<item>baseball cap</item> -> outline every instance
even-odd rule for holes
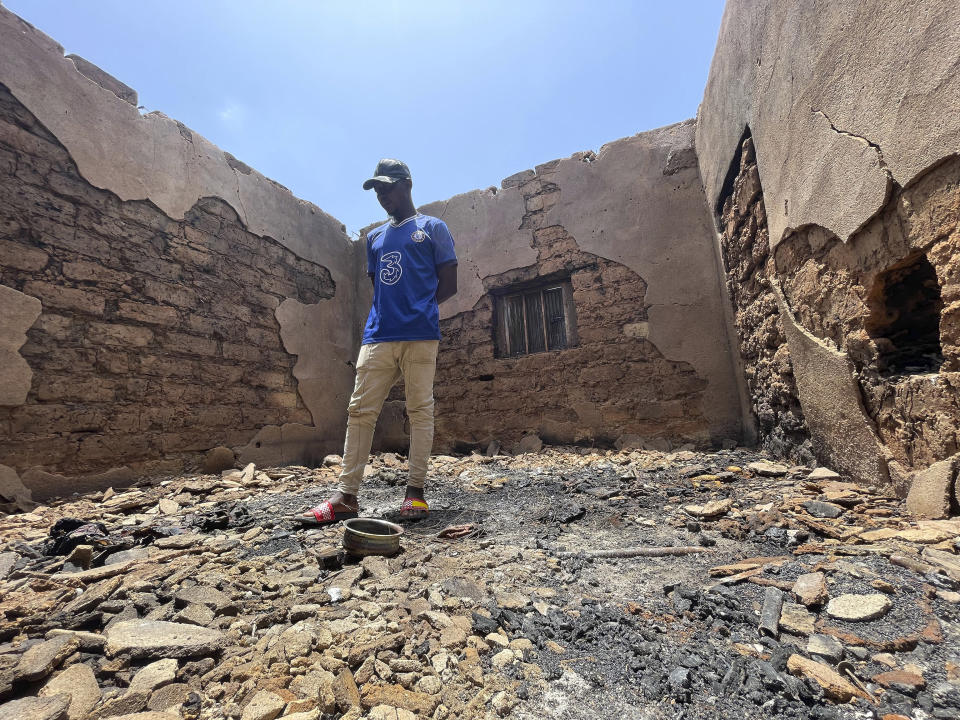
[[[394,183],[400,180],[411,178],[410,170],[406,164],[398,160],[386,158],[379,161],[374,172],[374,176],[363,183],[363,190],[370,190],[375,182]]]

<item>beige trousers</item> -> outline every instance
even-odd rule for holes
[[[439,341],[420,341],[388,342],[363,345],[359,353],[355,386],[348,408],[348,417],[342,469],[339,479],[339,489],[343,494],[357,495],[365,466],[369,458],[375,426],[383,404],[391,389],[402,375],[405,384],[406,408],[410,423],[409,474],[408,484],[421,489],[424,485],[434,432],[434,408],[433,385]]]

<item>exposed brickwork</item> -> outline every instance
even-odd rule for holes
[[[777,455],[808,463],[812,458],[812,450],[799,401],[787,344],[776,301],[768,279],[774,272],[770,256],[766,212],[752,140],[748,137],[742,142],[735,175],[721,210],[721,246],[727,286],[734,308],[735,323],[752,409],[757,419],[760,444]]]
[[[170,219],[149,202],[122,202],[114,194],[93,187],[82,178],[62,145],[0,84],[0,282],[42,300],[44,313],[30,331],[22,353],[34,371],[33,385],[25,406],[0,409],[0,463],[22,469],[37,465],[67,473],[90,472],[126,464],[146,469],[160,458],[191,458],[214,445],[245,443],[262,425],[312,421],[298,394],[292,368],[296,359],[283,350],[274,310],[287,296],[308,303],[333,295],[333,283],[326,268],[301,259],[275,241],[248,233],[233,210],[217,198],[202,199],[180,222]]]
[[[687,363],[667,360],[645,336],[647,319],[646,284],[643,278],[623,265],[580,250],[575,239],[562,226],[544,224],[546,212],[557,200],[561,189],[551,180],[553,168],[550,163],[523,177],[519,187],[524,198],[526,212],[521,229],[529,229],[538,257],[536,264],[483,279],[487,292],[473,309],[442,322],[443,334],[436,377],[437,425],[435,449],[481,447],[495,438],[509,448],[527,432],[537,432],[548,442],[610,443],[625,433],[677,444],[708,441],[700,407],[705,383]],[[579,344],[566,349],[517,357],[495,357],[494,336],[495,292],[536,278],[570,278]]]
[[[960,261],[960,161],[955,156],[929,170],[905,189],[895,188],[883,210],[845,244],[824,229],[813,225],[791,235],[778,246],[775,256],[777,275],[799,320],[812,333],[848,355],[857,369],[864,405],[892,459],[908,468],[922,468],[960,451],[960,402]],[[880,295],[886,274],[922,259],[935,273],[942,304],[939,322],[940,356],[928,354],[925,347],[918,350],[916,357],[894,372],[884,366],[884,351],[890,348],[889,342],[872,331],[877,319],[915,311],[909,293],[882,310]]]

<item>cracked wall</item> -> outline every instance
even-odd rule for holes
[[[337,221],[162,114],[140,115],[129,101],[133,91],[80,58],[66,58],[57,44],[0,6],[0,288],[43,308],[26,329],[0,328],[0,347],[23,346],[3,373],[19,375],[19,396],[0,407],[0,463],[14,468],[41,496],[127,482],[138,474],[183,468],[217,445],[256,449],[260,462],[304,461],[339,448],[352,374],[350,360],[358,341],[356,300],[360,254]]]
[[[864,483],[890,484],[901,496],[908,492],[914,473],[957,453],[956,332],[955,284],[960,82],[960,34],[953,3],[939,1],[909,4],[861,3],[853,10],[823,2],[784,3],[728,1],[697,125],[698,159],[707,197],[715,211],[748,372],[756,372],[764,353],[771,356],[764,381],[751,386],[755,409],[766,399],[769,405],[803,406],[793,416],[807,425],[816,457]],[[740,143],[748,127],[757,170],[744,166]],[[751,213],[743,195],[758,195]],[[752,228],[766,220],[767,238]]]
[[[443,217],[453,232],[460,261],[460,293],[441,308],[443,334],[436,378],[437,422],[435,449],[482,447],[494,439],[511,448],[525,434],[536,433],[549,442],[610,443],[629,435],[653,446],[705,445],[742,437],[744,420],[727,335],[710,220],[696,168],[691,121],[609,143],[597,153],[585,152],[510,176],[499,190],[476,191],[422,207],[423,212]],[[538,279],[569,279],[579,341],[574,347],[516,357],[498,357],[495,340],[496,297],[512,288],[527,287]],[[396,391],[389,402],[400,404],[400,391]],[[403,435],[394,430],[386,433],[395,440]]]

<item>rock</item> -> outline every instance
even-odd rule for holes
[[[344,667],[337,673],[335,682],[333,686],[334,697],[337,708],[342,711],[346,711],[353,707],[359,707],[361,704],[360,694],[353,675],[348,666]]]
[[[418,720],[416,714],[408,710],[387,705],[378,705],[370,709],[366,717],[369,720]]]
[[[145,547],[138,547],[127,550],[119,551],[110,555],[105,559],[104,564],[108,565],[133,561],[140,561],[145,560],[150,557],[150,549]]]
[[[821,605],[828,600],[829,594],[824,573],[820,572],[801,574],[795,582],[791,591],[798,602],[808,607]]]
[[[38,506],[33,502],[30,489],[26,487],[15,470],[5,465],[0,464],[0,498],[15,505],[18,509],[24,512],[29,512]]]
[[[0,720],[65,720],[68,716],[68,709],[70,702],[70,695],[61,694],[55,696],[42,698],[34,697],[28,697],[11,701],[0,705]]]
[[[66,563],[79,567],[85,570],[89,569],[93,559],[94,549],[92,545],[80,544],[75,547],[66,557]]]
[[[67,636],[74,637],[78,640],[80,649],[89,652],[102,653],[106,643],[106,639],[102,634],[89,632],[68,630],[59,628],[53,628],[46,634],[46,638],[49,639],[60,636]]]
[[[733,500],[728,498],[721,500],[714,500],[709,502],[704,505],[688,505],[684,507],[684,510],[695,517],[707,519],[721,516],[725,514],[733,507]]]
[[[13,672],[16,679],[31,682],[37,681],[46,677],[56,669],[66,658],[77,650],[80,643],[76,638],[64,635],[47,640],[30,647],[20,658]]]
[[[215,618],[213,610],[204,605],[198,604],[190,604],[175,616],[174,621],[182,623],[207,627]]]
[[[815,481],[820,480],[839,480],[840,476],[838,473],[825,467],[818,467],[810,472],[807,476],[807,480]]]
[[[338,679],[330,672],[323,670],[312,670],[304,675],[294,678],[290,685],[290,691],[301,697],[314,699],[317,703],[317,707],[324,713],[333,713],[338,707],[337,696]],[[347,708],[354,704],[360,704],[351,702],[347,704]]]
[[[504,691],[496,692],[491,699],[491,708],[501,717],[507,716],[513,709],[516,703],[513,698]]]
[[[517,658],[513,651],[509,649],[505,649],[496,653],[491,660],[492,665],[497,668],[502,668],[515,662]]]
[[[181,658],[211,655],[220,651],[225,646],[226,636],[219,630],[163,621],[136,620],[117,623],[107,630],[107,655],[112,656],[124,655],[133,659],[150,658]]]
[[[781,612],[779,623],[780,629],[790,633],[806,636],[812,634],[815,630],[814,624],[816,617],[801,604],[789,603],[784,603]]]
[[[866,694],[825,664],[795,654],[788,657],[787,668],[793,675],[806,678],[815,682],[823,688],[824,694],[829,698],[837,702],[845,703],[856,697],[866,698]]]
[[[523,437],[518,444],[518,453],[539,453],[543,446],[543,443],[540,437],[535,434],[530,434]]]
[[[4,579],[8,576],[15,566],[20,557],[18,553],[10,551],[6,552],[0,553],[0,580]]]
[[[440,701],[438,697],[404,689],[401,685],[380,685],[376,686],[365,686],[362,698],[363,707],[370,708],[380,705],[386,705],[407,710],[418,715],[430,716]]]
[[[790,468],[783,465],[766,461],[759,461],[748,464],[746,469],[760,476],[775,477],[786,475]]]
[[[415,688],[418,692],[420,692],[431,695],[437,695],[443,688],[443,684],[436,676],[428,675],[423,677],[416,683]]]
[[[130,691],[149,693],[158,688],[173,682],[177,678],[178,660],[170,658],[156,661],[141,668],[133,677],[129,686]]]
[[[73,615],[85,612],[95,608],[98,604],[111,596],[121,584],[123,578],[115,577],[94,584],[90,586],[81,594],[64,606],[62,612],[69,615]]]
[[[325,467],[337,466],[342,465],[343,460],[342,456],[334,454],[330,454],[325,456],[322,461],[322,465]]]
[[[68,720],[82,720],[97,704],[101,698],[101,692],[94,673],[89,665],[82,663],[77,663],[72,665],[52,678],[37,694],[41,697],[51,697],[62,694],[71,696],[67,713]]]
[[[164,498],[159,500],[158,507],[160,514],[165,515],[172,515],[176,513],[180,510],[180,505],[176,502],[172,500]]]
[[[462,629],[456,626],[451,626],[446,628],[441,632],[440,641],[441,646],[447,649],[453,649],[462,647],[466,644],[467,638],[467,633]]]
[[[878,594],[861,595],[857,594],[843,594],[830,600],[827,605],[826,612],[831,618],[853,622],[873,620],[883,616],[892,608],[892,602],[886,595]]]
[[[227,614],[231,615],[236,613],[237,609],[235,603],[223,592],[213,587],[206,585],[197,585],[180,590],[173,596],[177,607],[185,607],[191,604],[199,604],[207,606],[217,615]]]
[[[148,706],[149,710],[156,711],[161,711],[173,708],[186,702],[193,689],[188,685],[184,683],[172,683],[163,686],[154,691],[150,696]]]
[[[147,705],[148,695],[141,692],[132,692],[128,690],[117,696],[110,697],[101,704],[97,710],[97,716],[104,718],[137,713],[145,709]]]
[[[811,634],[808,639],[807,644],[807,652],[813,655],[817,655],[835,664],[840,662],[843,658],[844,650],[842,643],[833,636],[820,634]]]
[[[261,690],[254,695],[244,709],[240,720],[273,720],[281,714],[286,706],[286,701],[276,694],[270,691],[265,690]]]
[[[521,610],[531,603],[530,596],[520,593],[499,592],[495,594],[497,604],[500,608],[512,610]]]
[[[228,447],[222,446],[217,446],[207,452],[201,464],[201,469],[204,474],[215,474],[233,468],[236,460],[234,451]]]
[[[924,470],[914,473],[906,501],[906,510],[915,516],[932,519],[949,518],[951,497],[955,473],[955,462],[952,458],[932,464]]]
[[[819,518],[823,518],[834,519],[838,517],[845,511],[843,507],[831,503],[814,500],[808,500],[803,503],[804,507],[810,515]]]
[[[908,695],[914,695],[926,686],[926,682],[922,675],[914,672],[910,672],[903,670],[894,670],[874,675],[872,680],[886,688]]]

